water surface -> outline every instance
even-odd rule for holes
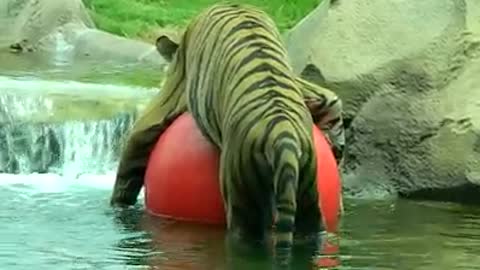
[[[265,269],[269,262],[266,257],[231,253],[224,241],[225,233],[222,227],[173,222],[149,216],[142,211],[142,199],[137,207],[121,212],[115,211],[107,205],[113,180],[113,173],[106,175],[85,175],[77,179],[67,179],[57,175],[0,175],[0,196],[3,200],[0,215],[0,269],[183,269]],[[365,203],[348,201],[346,215],[342,221],[339,260],[339,269],[479,269],[480,233],[480,211],[447,204],[400,201],[393,203]],[[305,262],[296,260],[296,265],[305,267],[309,254],[295,254]]]

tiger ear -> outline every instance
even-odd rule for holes
[[[179,44],[171,39],[169,36],[165,35],[160,35],[156,40],[156,46],[157,50],[163,58],[170,62],[172,61],[173,57],[177,50],[179,46]]]

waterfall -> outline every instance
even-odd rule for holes
[[[134,87],[64,81],[53,81],[25,78],[21,79],[4,77],[0,76],[0,173],[20,174],[41,173],[53,173],[73,177],[77,177],[84,173],[95,174],[102,174],[114,170],[117,164],[121,145],[126,134],[130,129],[139,112],[158,89],[141,89]],[[91,113],[92,109],[99,113]]]

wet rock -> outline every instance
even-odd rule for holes
[[[310,80],[337,92],[343,100],[346,122],[348,126],[346,155],[342,170],[344,174],[344,185],[347,195],[373,197],[396,195],[428,194],[448,190],[461,190],[456,187],[472,184],[480,184],[479,142],[480,134],[480,75],[480,65],[477,59],[480,49],[480,5],[474,1],[453,0],[397,1],[372,0],[368,1],[355,0],[351,1],[338,0],[324,2],[285,36],[289,52],[295,71]]]

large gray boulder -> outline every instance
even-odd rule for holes
[[[3,0],[4,3],[0,6],[0,18],[3,23],[3,27],[0,27],[0,32],[3,37],[5,43],[0,43],[3,46],[9,46],[13,44],[19,44],[26,50],[34,50],[41,44],[41,40],[50,36],[64,25],[70,23],[74,23],[80,25],[85,28],[94,28],[94,24],[81,0],[70,0],[66,1],[58,0]]]
[[[86,29],[70,40],[74,48],[74,59],[103,59],[109,61],[136,63],[143,63],[158,66],[165,66],[166,62],[160,55],[152,44],[137,40],[129,39],[96,29]]]
[[[343,100],[346,122],[348,126],[346,155],[342,168],[346,195],[370,197],[381,197],[395,195],[455,200],[453,193],[480,184],[480,75],[480,63],[477,59],[480,51],[480,4],[476,1],[453,0],[395,1],[373,0],[336,0],[323,2],[310,14],[285,36],[287,45],[295,71],[310,80],[337,92]]]
[[[4,0],[0,5],[0,49],[9,50],[17,52],[29,52],[48,56],[61,54],[72,62],[93,59],[99,62],[139,63],[152,65],[156,67],[163,67],[167,64],[162,57],[157,53],[154,45],[143,41],[130,39],[114,35],[97,29],[86,8],[81,0]]]

